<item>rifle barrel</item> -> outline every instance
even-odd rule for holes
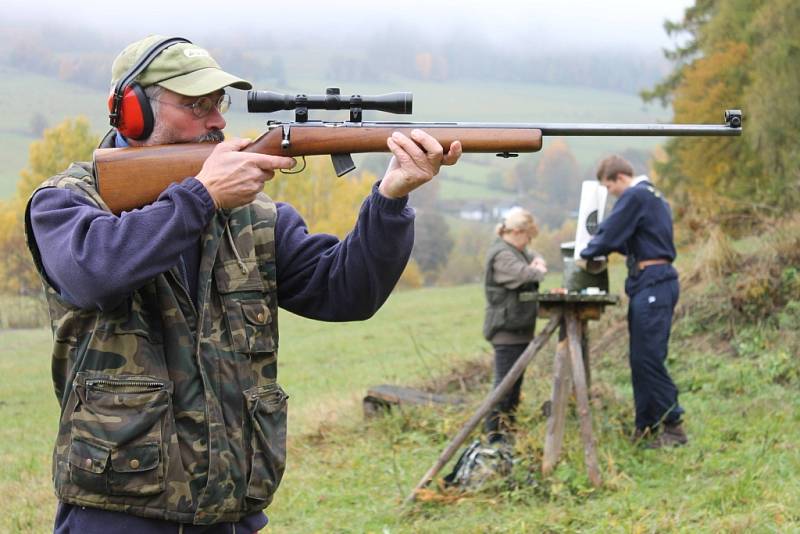
[[[358,123],[342,122],[325,122],[328,126],[347,127],[415,128],[425,129],[432,128],[460,128],[529,129],[539,129],[544,136],[660,136],[668,137],[677,136],[740,136],[743,128],[722,124],[617,124],[595,123],[494,123],[472,122],[412,122],[392,121],[390,122],[362,122]],[[309,121],[305,123],[287,123],[293,128],[319,125],[318,121]]]

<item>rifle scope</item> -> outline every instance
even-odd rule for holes
[[[283,94],[267,91],[248,91],[247,107],[249,112],[258,112],[269,113],[284,110],[307,110],[311,109],[340,110],[344,109],[353,110],[362,110],[376,110],[398,114],[412,114],[412,94],[408,92],[399,92],[380,95],[353,95],[349,97],[341,96],[338,88],[328,88],[325,95],[313,95],[299,94],[295,95]]]

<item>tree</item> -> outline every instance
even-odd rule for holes
[[[355,223],[360,207],[376,179],[374,175],[366,171],[356,174],[338,178],[335,174],[329,158],[322,156],[306,158],[306,165],[303,171],[295,175],[276,172],[276,177],[265,185],[265,192],[275,200],[291,203],[302,214],[310,229],[315,232],[331,233],[341,238],[345,236]],[[304,164],[299,160],[299,167]]]
[[[17,186],[17,193],[15,198],[0,205],[0,292],[30,294],[37,292],[40,287],[39,279],[29,253],[24,237],[24,212],[28,197],[41,182],[63,170],[73,161],[89,161],[93,150],[99,140],[89,132],[88,120],[84,118],[67,120],[52,128],[45,130],[43,139],[33,142],[30,147],[28,168],[22,170]]]
[[[774,0],[764,4],[752,21],[753,37],[756,43],[752,55],[752,82],[745,95],[748,105],[748,126],[755,151],[759,154],[766,174],[775,178],[768,186],[773,190],[768,194],[785,210],[797,205],[800,196],[800,100],[797,96],[800,85],[800,3],[793,0]]]
[[[29,125],[30,132],[34,137],[43,136],[44,131],[47,127],[47,120],[45,116],[40,112],[36,110],[31,117]]]
[[[796,30],[800,21],[800,5],[790,0],[696,0],[695,5],[687,9],[682,21],[665,25],[669,33],[688,34],[687,44],[665,54],[674,62],[674,70],[667,79],[643,96],[647,99],[658,98],[665,102],[672,101],[676,122],[718,122],[723,109],[738,108],[744,110],[744,125],[742,138],[675,139],[666,144],[667,159],[655,166],[662,187],[691,207],[682,211],[702,221],[717,220],[730,228],[758,213],[780,214],[795,208],[800,197],[800,104],[797,98],[797,88],[800,84],[800,36]]]
[[[442,181],[448,179],[450,173],[449,168],[443,167],[438,176],[421,187],[411,192],[409,198],[409,204],[418,209],[425,211],[434,210],[440,197],[441,185]]]
[[[29,157],[28,168],[21,170],[21,177],[17,185],[17,195],[22,198],[27,198],[34,189],[43,181],[68,167],[72,161],[87,161],[91,160],[92,153],[98,144],[99,138],[91,133],[88,119],[84,117],[79,117],[72,119],[68,119],[57,125],[44,131],[43,139],[31,143],[29,150]]]
[[[574,203],[580,188],[581,176],[580,167],[566,142],[562,139],[556,139],[547,145],[543,152],[536,169],[537,182],[542,191],[546,192],[545,197],[550,199],[550,202],[561,205],[567,205]]]
[[[0,203],[0,293],[30,295],[41,291],[41,284],[26,244],[24,234],[23,216],[25,204],[21,199],[17,198],[10,201]]]
[[[494,237],[493,228],[481,222],[471,222],[461,221],[460,227],[455,231],[455,245],[448,257],[447,264],[436,281],[441,284],[456,285],[480,282],[484,274],[484,265],[486,252]]]
[[[426,285],[430,285],[436,281],[441,268],[445,266],[454,245],[446,219],[439,213],[427,211],[417,213],[415,225],[415,242],[412,252],[412,256],[425,276]]]

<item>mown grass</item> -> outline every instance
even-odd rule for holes
[[[359,401],[369,386],[384,383],[422,385],[478,359],[487,370],[491,359],[489,347],[480,337],[483,299],[479,285],[397,292],[374,318],[364,323],[324,324],[282,314],[280,380],[290,396],[290,445],[287,473],[269,512],[272,523],[266,532],[482,532],[800,532],[800,362],[800,299],[791,300],[759,321],[747,321],[733,308],[708,315],[709,306],[721,307],[737,290],[724,280],[686,280],[671,342],[670,369],[680,388],[691,442],[684,448],[656,451],[633,447],[628,440],[633,415],[624,324],[625,306],[609,309],[601,321],[591,324],[593,421],[604,487],[593,489],[586,477],[575,415],[570,412],[563,456],[554,474],[544,479],[539,472],[545,422],[539,406],[549,397],[553,348],[552,341],[527,371],[516,452],[517,462],[511,477],[474,494],[457,494],[434,487],[421,501],[407,507],[401,503],[488,391],[489,382],[462,392],[470,398],[468,408],[404,409],[364,422]],[[5,465],[0,478],[0,532],[44,532],[50,528],[55,505],[49,482],[50,449],[58,414],[49,379],[49,332],[39,329],[0,332],[0,454]],[[682,255],[681,271],[688,274],[701,250]],[[619,288],[622,265],[612,263],[612,287]],[[747,246],[746,258],[766,255],[763,246]]]
[[[49,329],[0,330],[0,421],[0,461],[3,467],[0,471],[0,532],[45,532],[51,530],[55,509],[55,500],[50,483],[50,452],[56,436],[58,413],[58,403],[52,389],[49,373],[49,349],[52,338]]]

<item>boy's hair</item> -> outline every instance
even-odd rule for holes
[[[632,177],[634,176],[634,171],[632,165],[625,159],[618,155],[612,155],[603,159],[600,163],[597,170],[597,177],[598,181],[602,181],[604,178],[612,182],[617,180],[617,174],[623,174]]]

